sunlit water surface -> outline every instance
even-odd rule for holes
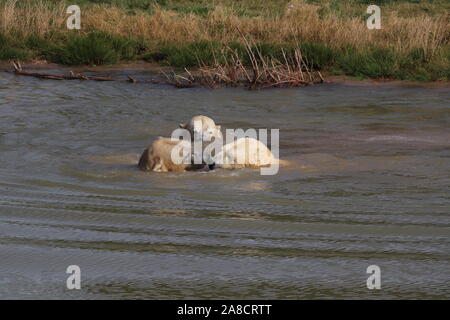
[[[0,83],[0,298],[238,298],[280,298],[284,299],[331,298],[450,298],[450,127],[449,88],[434,88],[411,85],[366,85],[325,84],[303,88],[250,91],[242,89],[174,89],[169,86],[112,82],[42,80],[1,73]],[[177,125],[198,114],[208,115],[224,128],[280,128],[280,156],[292,163],[273,176],[261,176],[258,170],[245,170],[157,174],[139,172],[135,160],[151,140],[160,135],[168,136]],[[368,290],[366,268],[373,263],[381,268],[382,290]],[[81,266],[82,290],[68,290],[66,268],[70,265]]]

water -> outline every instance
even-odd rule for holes
[[[450,272],[450,115],[448,87],[429,87],[396,84],[368,85],[328,84],[295,89],[274,89],[257,92],[240,89],[174,89],[169,86],[113,82],[50,81],[1,73],[0,82],[0,298],[134,298],[278,298],[289,299],[328,298],[369,298],[448,299]],[[224,128],[280,128],[281,157],[293,163],[274,176],[261,176],[257,170],[170,173],[164,174],[139,172],[135,165],[138,155],[158,135],[166,136],[181,123],[198,114],[208,115]],[[81,267],[82,290],[66,290],[66,267],[73,264]],[[381,290],[368,290],[366,268],[373,263],[381,268]]]

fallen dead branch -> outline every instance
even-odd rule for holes
[[[180,75],[175,75],[175,73],[170,76],[165,73],[161,70],[161,74],[165,76],[165,81],[164,79],[160,80],[156,79],[146,80],[138,80],[128,75],[126,80],[116,79],[109,77],[91,76],[82,74],[78,74],[71,71],[67,75],[61,74],[53,74],[34,72],[24,71],[20,62],[18,61],[12,61],[11,63],[14,68],[14,73],[18,75],[26,76],[30,76],[42,79],[59,80],[84,80],[107,81],[123,81],[133,83],[142,83],[165,84],[169,84],[178,87],[182,88],[187,87],[191,87],[195,84],[191,83],[183,83],[183,79],[188,80]]]
[[[70,71],[68,75],[59,75],[25,71],[23,70],[20,62],[12,61],[12,64],[14,68],[14,73],[19,75],[30,76],[39,78],[43,79],[62,80],[84,80],[107,81],[114,81],[114,79],[108,77],[90,76],[85,75],[81,74],[77,74],[71,71]]]

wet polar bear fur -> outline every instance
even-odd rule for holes
[[[186,170],[193,169],[193,165],[184,163],[185,161],[179,164],[172,161],[172,152],[175,147],[178,147],[183,150],[184,154],[189,154],[191,150],[191,144],[189,141],[181,140],[173,140],[170,138],[158,137],[142,154],[138,164],[139,168],[144,171],[167,172],[171,171],[176,172],[181,172]]]

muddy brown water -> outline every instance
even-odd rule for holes
[[[343,83],[320,85],[303,88],[250,91],[243,89],[177,89],[162,85],[104,82],[43,80],[0,73],[0,298],[85,298],[89,299],[180,298],[276,298],[289,299],[328,298],[379,298],[448,299],[450,272],[450,92],[448,87],[427,87],[403,84],[356,86]],[[280,155],[293,163],[273,176],[260,176],[259,171],[250,169],[160,174],[139,172],[135,165],[138,156],[154,137],[168,135],[182,122],[197,114],[209,115],[225,128],[280,128]],[[381,290],[368,290],[366,268],[373,263],[381,268]],[[81,290],[68,290],[66,269],[70,264],[81,267]]]

